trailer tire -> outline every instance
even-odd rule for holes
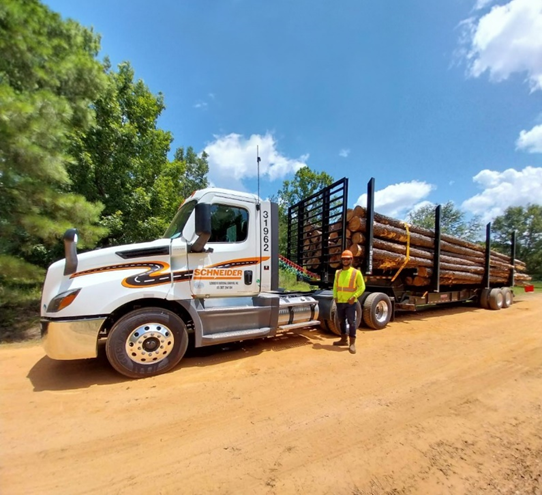
[[[503,301],[502,308],[507,308],[511,306],[513,302],[513,294],[510,288],[506,287],[505,287],[501,289],[501,290],[503,294]]]
[[[488,302],[490,310],[500,310],[503,306],[504,298],[502,290],[497,288],[495,288],[490,290],[488,298]]]
[[[484,309],[489,309],[489,294],[491,290],[492,289],[486,288],[481,290],[479,301],[480,307]]]
[[[371,293],[365,298],[363,305],[363,320],[368,327],[377,330],[384,328],[388,324],[391,319],[392,313],[392,304],[390,298],[384,293],[377,292]]]
[[[326,319],[327,327],[333,334],[337,335],[341,335],[340,323],[338,318],[336,304],[333,302],[330,313],[331,319]],[[362,318],[362,307],[358,299],[355,304],[356,306],[356,318],[355,322],[356,324],[356,328],[359,328]]]
[[[137,309],[119,319],[112,328],[106,342],[106,353],[108,360],[113,368],[120,373],[130,378],[141,378],[157,375],[169,371],[177,365],[185,354],[188,344],[188,336],[185,324],[179,316],[167,309],[155,307]]]

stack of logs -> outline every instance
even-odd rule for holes
[[[412,286],[430,286],[433,269],[435,234],[432,230],[412,225],[375,213],[373,231],[373,268],[381,270],[392,275],[401,269],[417,269],[406,272],[405,283]],[[485,272],[485,247],[442,233],[440,247],[440,285],[482,284]],[[354,254],[354,266],[362,267],[365,254],[366,209],[357,205],[353,210],[349,209],[347,213],[347,227],[346,231],[347,247]],[[526,267],[524,263],[516,259],[512,268],[510,257],[492,250],[490,258],[490,280],[492,284],[508,284],[511,268],[515,269],[515,283],[521,285],[526,283],[532,278],[524,273]],[[304,237],[305,254],[310,258],[305,266],[310,269],[317,269],[320,263],[322,234],[320,230],[306,225]],[[342,231],[342,222],[331,224],[329,237],[330,267],[335,268],[340,266]],[[409,255],[407,259],[407,245]]]

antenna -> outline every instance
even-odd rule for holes
[[[260,200],[260,163],[261,159],[259,155],[259,144],[257,147],[257,179],[258,199],[258,203]]]

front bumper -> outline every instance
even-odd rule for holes
[[[103,317],[78,320],[53,320],[41,319],[41,327],[42,343],[48,357],[57,360],[67,360],[91,358],[97,357],[98,353],[98,334],[106,318]]]

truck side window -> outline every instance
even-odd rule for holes
[[[248,232],[248,211],[242,208],[217,204],[211,205],[211,236],[208,242],[241,242],[246,240]]]

